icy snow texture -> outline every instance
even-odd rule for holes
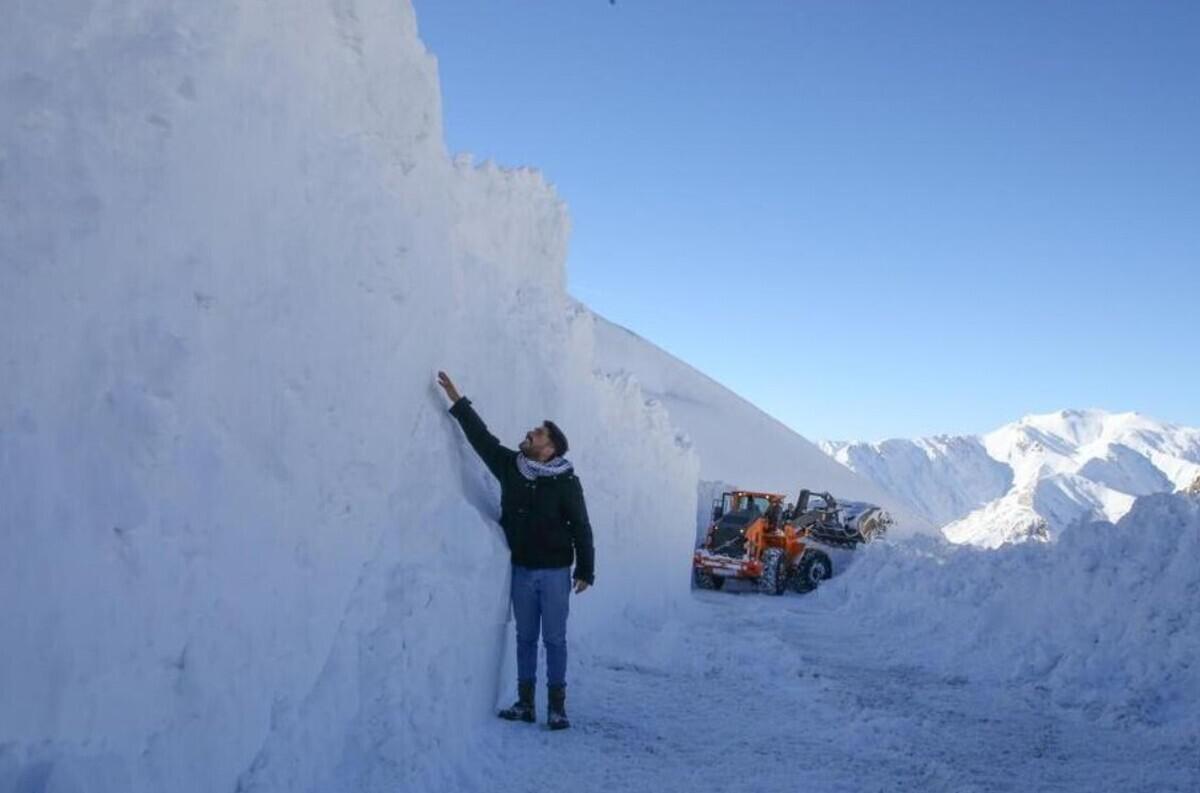
[[[66,0],[8,7],[0,34],[0,383],[0,599],[0,790],[139,791],[434,789],[452,783],[494,699],[507,576],[492,482],[465,445],[432,379],[439,365],[455,375],[499,436],[513,441],[546,415],[558,419],[573,441],[597,536],[597,587],[573,606],[576,648],[612,640],[624,620],[660,620],[689,585],[685,561],[664,576],[692,540],[697,462],[633,384],[592,374],[592,320],[572,308],[564,292],[565,210],[538,174],[450,160],[444,148],[435,61],[422,49],[408,2],[90,2]]]
[[[1077,524],[1064,531],[1056,543],[1021,543],[990,551],[926,540],[865,546],[849,576],[833,580],[818,593],[836,609],[870,616],[872,629],[879,641],[893,646],[897,660],[970,677],[996,678],[1039,686],[1058,705],[1079,710],[1090,717],[1177,727],[1194,736],[1200,732],[1200,499],[1179,493],[1142,496],[1118,523]]]
[[[1163,423],[1136,413],[1111,414],[1098,410],[1067,410],[1056,413],[1029,416],[981,437],[942,436],[914,441],[891,440],[876,444],[824,442],[820,447],[834,458],[868,478],[943,529],[944,534],[953,541],[989,547],[1032,538],[1048,539],[1078,520],[1117,520],[1129,510],[1137,496],[1180,489],[1200,473],[1200,430]]]

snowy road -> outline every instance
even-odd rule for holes
[[[1105,726],[1050,705],[1039,690],[943,676],[897,662],[887,645],[854,624],[830,616],[819,597],[696,592],[690,608],[670,635],[634,649],[592,655],[575,664],[568,707],[576,726],[566,733],[549,733],[543,727],[495,721],[496,752],[483,759],[488,791],[809,791],[995,791],[1200,790],[1200,748],[1193,737],[1146,728]],[[539,691],[539,720],[544,719],[544,699]]]

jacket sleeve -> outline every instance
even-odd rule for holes
[[[577,477],[572,476],[564,504],[565,518],[572,537],[576,558],[576,565],[573,578],[587,582],[589,585],[594,583],[594,554],[593,537],[581,485]]]
[[[494,476],[501,478],[504,467],[510,463],[516,452],[501,445],[498,439],[490,433],[486,425],[471,406],[470,400],[462,396],[449,408],[449,413],[457,420],[470,444]]]

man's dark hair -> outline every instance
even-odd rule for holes
[[[567,439],[558,426],[552,420],[545,420],[543,424],[555,448],[557,456],[561,456],[566,454],[569,448]]]

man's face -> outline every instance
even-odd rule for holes
[[[527,457],[541,461],[549,460],[556,453],[553,444],[544,426],[539,426],[530,430],[520,444],[519,448]]]

